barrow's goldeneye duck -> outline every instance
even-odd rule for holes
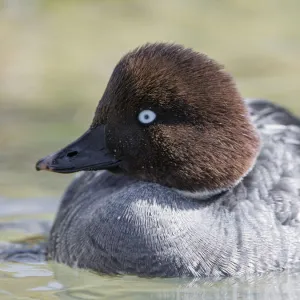
[[[175,44],[158,43],[145,45],[126,54],[116,66],[100,101],[90,128],[77,140],[61,150],[38,161],[36,169],[64,173],[83,171],[74,180],[65,193],[52,228],[48,244],[48,258],[73,266],[90,269],[100,273],[171,277],[186,276],[235,276],[297,267],[300,260],[300,195],[300,121],[285,110],[269,102],[260,100],[243,100],[232,77],[215,61],[205,55]]]

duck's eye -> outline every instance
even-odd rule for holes
[[[149,124],[153,122],[156,118],[156,113],[151,110],[144,110],[140,112],[138,116],[138,120],[143,124]]]

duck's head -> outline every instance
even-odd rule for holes
[[[43,169],[61,173],[69,173],[84,170],[97,170],[104,169],[119,171],[142,180],[154,182],[183,191],[193,192],[198,191],[211,191],[230,188],[240,181],[254,164],[259,148],[259,138],[249,119],[245,104],[232,78],[218,63],[204,55],[178,45],[159,43],[142,46],[125,55],[115,67],[103,96],[98,106],[91,126],[87,132],[73,143],[61,150],[40,160],[35,167],[39,170]]]

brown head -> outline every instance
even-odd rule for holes
[[[235,185],[252,168],[259,149],[259,138],[249,119],[247,110],[232,78],[218,63],[204,55],[178,45],[162,43],[158,44],[148,44],[132,51],[125,55],[115,68],[102,98],[98,106],[90,129],[78,140],[64,149],[38,162],[37,169],[48,169],[59,172],[74,172],[80,170],[114,169],[143,180],[154,182],[185,191],[209,191],[228,188]]]

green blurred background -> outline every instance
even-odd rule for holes
[[[114,66],[123,54],[133,48],[146,42],[163,41],[176,42],[206,53],[224,64],[235,77],[242,94],[246,97],[265,97],[282,104],[300,114],[300,58],[300,2],[295,0],[283,1],[240,1],[236,0],[220,1],[173,0],[129,1],[114,0],[98,1],[12,0],[0,1],[0,197],[26,197],[59,196],[68,182],[72,179],[72,175],[65,175],[35,172],[34,165],[37,159],[65,145],[81,134],[89,125],[97,103],[100,98]]]

